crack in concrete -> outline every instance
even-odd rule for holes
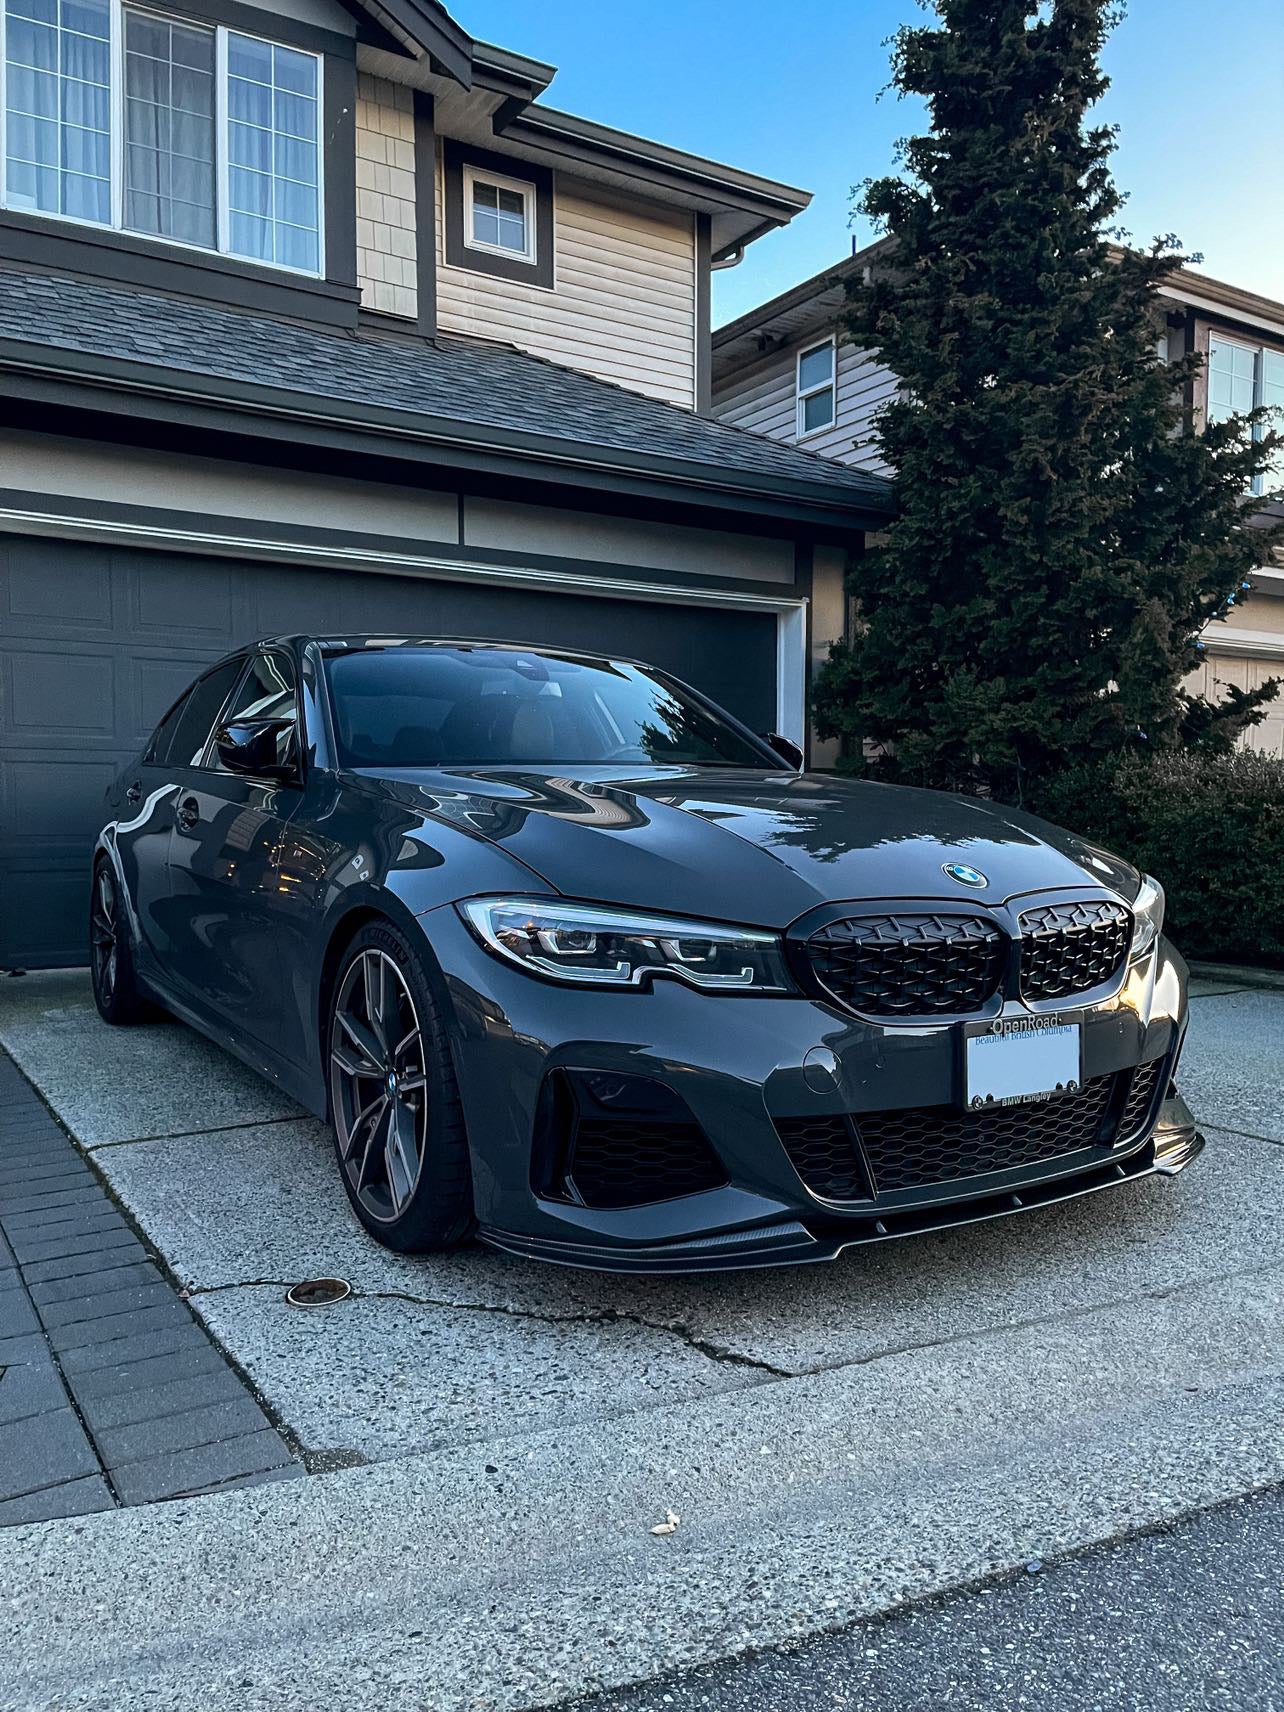
[[[1275,1263],[1155,1285],[1126,1296],[1082,1305],[1059,1312],[966,1329],[941,1337],[886,1346],[837,1360],[789,1368],[746,1353],[699,1334],[688,1322],[680,1319],[652,1319],[640,1313],[612,1307],[558,1313],[483,1302],[424,1297],[407,1292],[353,1289],[349,1300],[383,1300],[404,1302],[410,1305],[508,1317],[552,1325],[629,1323],[673,1336],[711,1361],[755,1370],[768,1376],[769,1381],[815,1378],[884,1360],[1035,1329],[1057,1321],[1076,1319],[1140,1301],[1159,1301],[1185,1295],[1205,1286],[1254,1277],[1280,1270]],[[191,1297],[231,1290],[270,1287],[289,1289],[289,1282],[278,1279],[254,1279],[188,1289]]]
[[[612,1307],[558,1313],[485,1302],[425,1297],[406,1292],[387,1290],[361,1290],[354,1287],[348,1299],[401,1301],[411,1305],[514,1318],[546,1324],[634,1324],[645,1329],[673,1335],[711,1361],[752,1369],[779,1379],[797,1378],[800,1374],[700,1336],[688,1323],[678,1320],[653,1320],[639,1313]],[[254,1279],[207,1286],[188,1286],[189,1299],[234,1289],[272,1287],[290,1289],[290,1282],[278,1279]]]

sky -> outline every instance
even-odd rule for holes
[[[507,0],[455,0],[451,11],[474,36],[558,65],[558,72],[545,103],[812,191],[814,201],[790,226],[753,244],[739,267],[714,274],[714,324],[719,324],[830,265],[876,235],[867,222],[851,223],[852,186],[893,169],[896,141],[922,128],[922,107],[887,94],[889,34],[924,15],[913,0]],[[1267,296],[1284,300],[1284,0],[1132,0],[1103,57],[1112,85],[1098,112],[1121,129],[1114,176],[1129,196],[1121,219],[1138,242],[1175,232],[1188,252],[1201,252],[1203,272]]]

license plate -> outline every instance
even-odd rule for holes
[[[964,1102],[967,1107],[1020,1104],[1077,1088],[1081,1081],[1081,1022],[1076,1018],[1051,1015],[1038,1017],[1001,1019],[969,1031],[965,1037]]]

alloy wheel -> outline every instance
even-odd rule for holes
[[[417,1010],[403,973],[392,958],[379,949],[365,949],[349,965],[337,995],[331,1028],[330,1069],[332,1103],[339,1153],[353,1193],[371,1218],[387,1224],[400,1218],[414,1194],[423,1166],[428,1115],[426,1047]]]
[[[93,975],[96,989],[103,1005],[110,1007],[116,988],[119,954],[117,917],[118,907],[116,887],[110,870],[104,862],[95,875],[91,912],[91,938]]]

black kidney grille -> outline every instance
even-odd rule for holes
[[[1018,917],[1021,932],[1020,995],[1027,1000],[1056,999],[1092,990],[1111,980],[1121,968],[1132,937],[1132,915],[1121,903],[1105,900],[1061,903],[1027,909]]]
[[[1007,1172],[1089,1148],[1110,1145],[1118,1128],[1118,1089],[1133,1073],[1126,1071],[1091,1079],[1080,1089],[1028,1104],[961,1113],[951,1107],[914,1108],[846,1116],[777,1120],[778,1132],[797,1171],[813,1194],[835,1202],[868,1198],[872,1190],[882,1196],[994,1173]]]
[[[967,1014],[981,1009],[997,993],[1003,977],[1007,939],[995,923],[980,917],[924,913],[850,917],[831,922],[812,935],[803,947],[816,980],[827,993],[852,1010],[883,1016],[927,1015],[937,1013]]]
[[[698,1124],[623,1118],[581,1118],[575,1130],[569,1173],[575,1188],[589,1207],[614,1208],[641,1205],[706,1191],[726,1184],[727,1174]]]

